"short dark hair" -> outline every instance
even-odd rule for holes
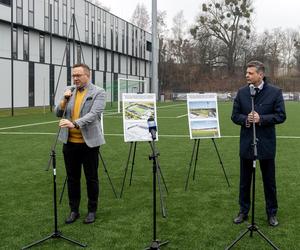
[[[88,65],[81,63],[77,63],[79,64],[74,64],[72,68],[73,68],[73,69],[78,67],[82,67],[89,76],[90,74],[90,69]]]
[[[265,67],[263,63],[259,61],[250,61],[249,63],[248,61],[247,68],[251,67],[255,67],[258,73],[259,72],[265,73]]]

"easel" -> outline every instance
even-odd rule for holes
[[[126,164],[124,172],[124,174],[122,182],[122,187],[120,193],[120,198],[122,198],[125,182],[127,174],[128,168],[131,159],[131,168],[130,175],[129,186],[131,186],[133,174],[133,170],[135,162],[136,151],[137,147],[137,141],[133,141],[135,142],[130,142],[130,146]],[[162,178],[163,183],[167,194],[168,194],[168,190],[160,167],[158,161],[157,163],[158,173]],[[158,182],[160,182],[160,178],[158,178]],[[132,151],[133,148],[133,153]]]
[[[185,191],[187,190],[190,173],[193,162],[194,161],[193,179],[194,181],[195,179],[195,175],[198,158],[199,150],[200,139],[194,139],[193,151],[192,152],[191,159],[189,165],[188,174],[186,180],[185,187]],[[221,158],[217,147],[215,142],[214,138],[211,138],[219,160],[219,162],[223,170],[224,175],[228,185],[229,188],[230,186],[230,185],[224,168],[223,163]],[[196,154],[195,152],[196,150]]]

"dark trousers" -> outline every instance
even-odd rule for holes
[[[84,171],[86,179],[87,190],[88,200],[88,212],[96,212],[97,208],[99,192],[98,167],[98,157],[99,147],[90,148],[84,143],[69,143],[63,145],[63,152],[67,176],[68,195],[69,199],[69,204],[71,211],[78,212],[80,203],[81,193],[81,167],[83,166]]]
[[[266,206],[266,212],[268,216],[276,215],[278,206],[277,203],[275,172],[275,159],[265,159],[263,160],[259,160],[262,177],[263,181],[264,191]],[[241,158],[240,161],[240,192],[239,196],[240,212],[245,213],[243,214],[248,214],[250,207],[250,197],[252,176],[253,166],[253,160],[249,159],[245,159]]]

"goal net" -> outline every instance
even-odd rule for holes
[[[125,93],[148,93],[148,88],[147,84],[145,80],[141,80],[122,78],[118,78],[118,113],[121,113],[122,98],[122,94]]]

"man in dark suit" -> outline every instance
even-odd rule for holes
[[[257,142],[257,158],[259,161],[263,181],[266,207],[266,211],[268,218],[269,225],[274,226],[279,225],[276,216],[278,205],[277,206],[275,171],[276,135],[275,128],[275,124],[279,124],[284,122],[286,118],[284,102],[281,89],[277,88],[266,81],[264,64],[258,61],[252,61],[247,64],[246,79],[248,84],[238,90],[236,98],[234,100],[233,109],[231,118],[234,123],[241,126],[240,135],[240,176],[239,199],[240,210],[238,216],[234,219],[234,223],[239,224],[248,218],[248,214],[250,207],[250,192],[254,158],[253,145],[253,122],[255,123]],[[254,99],[254,112],[252,112],[250,89],[249,84],[254,84],[256,93]]]
[[[81,168],[83,167],[86,179],[88,198],[88,212],[84,222],[86,224],[95,222],[99,192],[98,167],[98,154],[100,145],[105,143],[101,127],[101,114],[104,110],[105,106],[105,91],[90,82],[90,70],[88,66],[84,64],[75,64],[73,67],[72,77],[75,85],[75,89],[70,88],[66,89],[62,98],[55,111],[57,116],[61,118],[66,108],[65,117],[59,121],[59,126],[62,128],[59,135],[59,139],[63,142],[63,151],[67,175],[68,193],[69,198],[70,214],[65,222],[68,224],[75,222],[79,217],[79,209],[81,194],[80,188]]]

